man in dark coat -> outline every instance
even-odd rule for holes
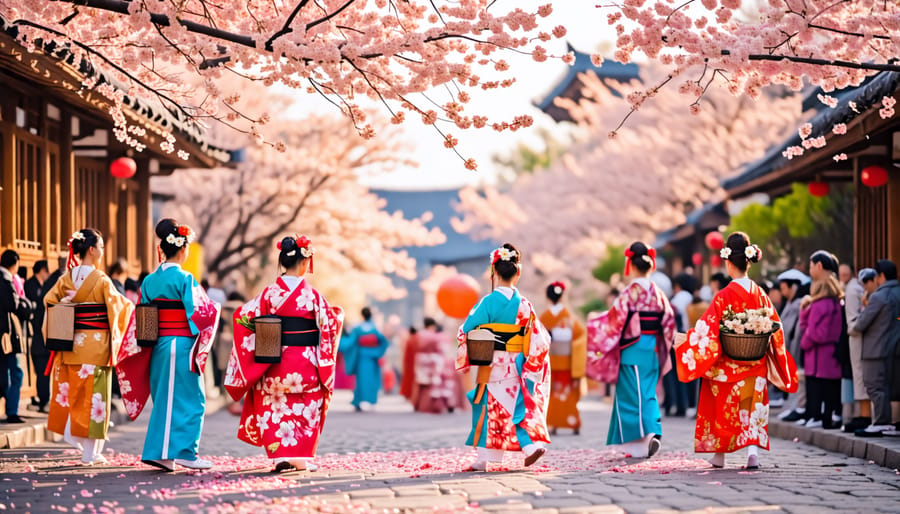
[[[45,310],[43,299],[46,290],[43,286],[46,282],[50,274],[47,260],[38,260],[33,266],[33,276],[24,282],[25,295],[32,303],[34,307],[31,323],[31,356],[36,377],[37,398],[32,398],[32,405],[40,412],[48,413],[48,406],[50,398],[50,377],[44,374],[51,354],[46,348],[42,332]]]
[[[28,300],[17,293],[13,280],[14,274],[18,271],[19,255],[14,250],[5,250],[0,257],[0,339],[0,379],[6,404],[6,423],[21,423],[25,422],[18,416],[19,399],[23,378],[23,371],[19,366],[17,354],[22,353],[25,342],[25,334],[22,328],[22,321],[28,320],[32,306]]]

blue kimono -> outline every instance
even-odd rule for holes
[[[381,369],[378,362],[384,355],[389,345],[388,340],[379,332],[371,321],[365,321],[354,328],[347,339],[342,342],[340,350],[345,359],[346,374],[356,377],[352,404],[358,408],[363,401],[373,405],[377,402],[378,393],[382,385]]]
[[[160,307],[160,335],[150,357],[149,368],[149,386],[153,405],[141,460],[178,459],[196,461],[205,410],[202,370],[209,347],[197,340],[201,332],[214,332],[218,319],[218,306],[208,298],[193,276],[175,264],[164,263],[142,281],[140,292],[141,303],[168,300],[182,302],[184,310],[170,309],[167,313]]]

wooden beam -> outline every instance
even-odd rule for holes
[[[2,196],[2,217],[0,217],[0,245],[11,248],[14,244],[17,237],[16,230],[19,210],[17,204],[16,149],[15,128],[12,123],[5,121],[0,121],[0,138],[2,138],[2,163],[0,163],[3,187],[1,192]]]

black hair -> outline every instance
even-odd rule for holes
[[[644,274],[652,268],[652,258],[649,257],[649,248],[643,242],[637,241],[630,245],[628,249],[631,254],[629,258],[631,267]]]
[[[71,245],[73,253],[79,257],[79,259],[83,259],[90,249],[97,246],[102,239],[102,235],[97,229],[91,228],[84,228],[79,231],[82,237],[79,239],[72,238]]]
[[[436,327],[437,326],[437,322],[433,318],[429,317],[425,317],[423,321],[423,326],[426,328],[432,327]]]
[[[139,291],[139,285],[137,280],[130,278],[126,278],[124,285],[124,289],[127,291],[135,291],[135,292]]]
[[[696,289],[696,282],[694,277],[690,274],[682,272],[675,276],[673,280],[675,284],[683,290],[693,295]]]
[[[547,286],[546,295],[549,300],[555,304],[561,299],[565,290],[557,281]],[[559,286],[560,290],[557,294],[556,290]]]
[[[32,267],[32,271],[35,275],[40,272],[45,270],[49,272],[49,266],[47,260],[37,260]]]
[[[736,268],[742,272],[746,272],[750,264],[759,262],[760,253],[758,249],[755,245],[751,245],[748,235],[743,232],[734,232],[728,236],[725,247],[729,249],[730,253],[727,260],[733,264]],[[746,248],[753,246],[756,250],[755,255],[749,258],[746,255]],[[726,279],[725,285],[731,281]]]
[[[236,291],[234,291],[229,294],[228,293],[227,300],[230,301],[238,301],[243,302],[245,301],[245,297],[240,293]]]
[[[179,232],[179,225],[173,218],[164,218],[157,223],[155,230],[156,235],[160,238],[160,247],[166,258],[173,258],[180,251],[186,247],[185,245],[179,246],[173,243],[167,242],[167,237],[171,235],[178,237],[183,237]]]
[[[819,250],[810,255],[810,262],[816,264],[821,264],[824,269],[838,274],[839,268],[839,262],[837,257],[833,254],[824,250]]]
[[[19,262],[20,258],[19,254],[13,250],[9,249],[4,251],[0,257],[0,266],[8,269],[15,265]]]
[[[502,280],[509,281],[519,272],[519,264],[521,261],[521,252],[516,247],[509,243],[505,243],[499,248],[504,248],[514,253],[509,260],[498,259],[496,263],[493,264],[493,269]]]
[[[770,281],[766,280],[762,280],[757,282],[758,286],[767,294],[769,294],[769,293],[773,287],[773,285]]]
[[[362,316],[365,321],[369,321],[371,319],[372,315],[371,309],[368,307],[364,307],[361,311]]]
[[[411,336],[416,334],[417,333],[417,329],[413,326],[410,326],[408,330],[409,335]]]
[[[110,267],[108,271],[108,276],[114,276],[118,274],[122,273],[126,271],[125,266],[127,263],[125,260],[120,258],[115,261]]]
[[[721,272],[717,272],[710,277],[710,282],[717,282],[719,285],[719,289],[723,289],[730,283],[731,279],[725,274]]]
[[[137,280],[139,288],[142,284],[144,280],[150,273],[151,272],[146,271],[142,271],[139,275],[139,276]]]
[[[296,237],[288,236],[283,238],[279,244],[280,251],[279,256],[279,264],[286,269],[292,268],[307,258],[303,256],[298,245]]]
[[[897,272],[897,268],[896,264],[892,261],[887,259],[882,259],[877,262],[874,268],[878,274],[883,274],[886,280],[896,280],[898,276]]]

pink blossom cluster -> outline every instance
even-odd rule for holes
[[[503,51],[531,53],[537,61],[556,58],[571,62],[572,56],[550,56],[543,47],[534,44],[541,20],[553,12],[549,3],[529,12],[512,4],[505,8],[491,0],[432,1],[428,0],[349,2],[338,1],[310,2],[303,0],[277,1],[242,0],[158,2],[131,2],[115,0],[90,6],[67,0],[55,2],[0,2],[0,13],[5,19],[27,21],[19,26],[19,40],[33,52],[35,39],[70,46],[76,60],[85,59],[125,86],[126,91],[114,90],[107,84],[95,87],[113,103],[110,112],[116,124],[116,138],[140,150],[145,141],[128,134],[121,95],[173,111],[187,120],[219,120],[261,141],[261,132],[235,126],[245,120],[259,127],[270,122],[270,115],[245,113],[240,107],[242,86],[253,83],[269,86],[280,84],[289,88],[327,97],[355,122],[358,132],[370,138],[374,130],[360,119],[358,97],[378,100],[398,124],[406,119],[401,112],[417,113],[425,124],[432,124],[449,112],[432,113],[413,102],[414,96],[454,82],[457,92],[485,85],[508,87],[515,79],[493,76],[509,72],[503,60],[492,66],[491,57]],[[460,107],[450,121],[461,127],[475,125]],[[566,37],[565,26],[547,27],[545,39]],[[516,129],[519,123],[490,124],[497,130]],[[160,149],[171,153],[176,149],[167,142]],[[493,75],[484,80],[478,72]],[[95,84],[83,85],[89,91]]]

